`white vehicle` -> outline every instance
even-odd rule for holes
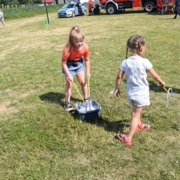
[[[59,10],[58,11],[58,18],[63,17],[74,17],[80,14],[79,13],[77,6],[76,8],[76,4],[75,2],[71,2],[67,4],[66,4]],[[81,5],[82,13],[84,16],[86,13],[86,6],[85,8],[84,4]]]

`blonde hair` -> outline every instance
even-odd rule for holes
[[[70,31],[69,38],[68,39],[68,43],[66,45],[67,49],[66,56],[69,56],[69,52],[70,48],[73,48],[74,46],[74,40],[76,40],[80,38],[82,38],[84,41],[85,38],[84,33],[80,30],[78,26],[73,26]]]
[[[131,53],[135,53],[142,57],[143,57],[143,54],[141,52],[141,47],[144,46],[145,46],[145,40],[142,36],[138,35],[134,35],[130,37],[127,42],[126,57],[127,59],[128,49]]]

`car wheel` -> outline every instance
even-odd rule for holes
[[[72,13],[72,17],[75,17],[75,13],[73,11]]]
[[[81,120],[85,120],[85,115],[80,115]]]
[[[156,9],[153,7],[155,7],[153,2],[149,1],[150,2],[146,2],[144,5],[144,8],[146,12],[152,12]]]
[[[109,5],[108,5],[106,9],[106,13],[110,15],[112,14],[116,14],[116,9],[115,5],[111,4]]]

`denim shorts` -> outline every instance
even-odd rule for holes
[[[140,88],[135,88],[131,87],[133,88],[128,88],[127,90],[128,104],[131,106],[135,106],[140,107],[150,105],[149,92],[149,87],[142,88],[138,89]]]
[[[67,66],[69,71],[71,75],[76,75],[77,72],[84,71],[83,59],[81,57],[81,59],[77,61],[73,61],[69,60],[67,62]],[[73,62],[77,62],[77,65],[75,66],[74,67]],[[64,69],[62,69],[62,74],[66,75],[65,74]]]

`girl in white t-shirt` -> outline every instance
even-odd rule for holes
[[[134,35],[129,38],[127,42],[127,54],[129,49],[130,53],[131,51],[131,56],[123,61],[120,66],[120,69],[118,75],[117,75],[115,91],[114,90],[114,95],[118,97],[120,95],[120,91],[119,87],[123,78],[124,74],[126,74],[127,86],[126,92],[127,91],[128,104],[133,107],[132,110],[132,119],[129,131],[127,135],[125,134],[117,134],[116,136],[119,140],[123,141],[126,145],[130,146],[132,144],[132,140],[134,133],[138,130],[146,130],[150,129],[150,125],[145,123],[141,122],[140,118],[143,106],[150,105],[149,94],[149,85],[147,81],[147,73],[148,73],[161,85],[159,86],[165,87],[165,84],[160,77],[154,70],[152,65],[148,59],[143,58],[143,55],[145,51],[145,40],[142,36],[136,35]]]
[[[0,8],[0,21],[3,25],[5,28],[4,19],[4,18],[2,10]]]

